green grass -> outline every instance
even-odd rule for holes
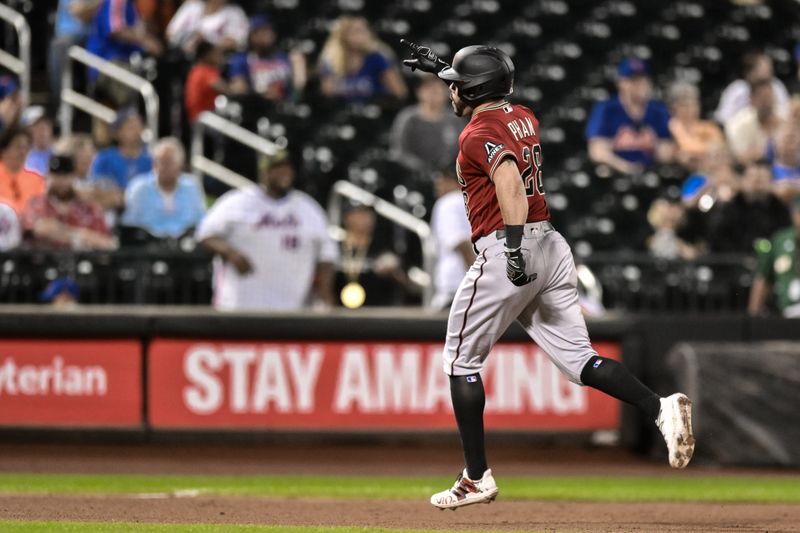
[[[0,529],[5,533],[81,533],[85,532],[120,533],[134,532],[139,533],[172,533],[176,532],[197,533],[207,533],[223,531],[234,533],[361,533],[367,532],[384,533],[463,533],[463,529],[458,532],[411,530],[346,527],[267,526],[218,524],[202,524],[198,525],[178,524],[141,524],[111,523],[59,522],[28,522],[0,521]]]
[[[176,476],[108,475],[20,474],[0,474],[0,493],[122,494],[165,493],[196,490],[202,494],[291,498],[426,499],[431,493],[449,486],[451,479],[438,477],[320,477],[294,476]],[[694,477],[513,477],[505,476],[498,479],[502,500],[640,501],[783,502],[800,504],[800,478],[785,476],[776,477],[756,476]]]

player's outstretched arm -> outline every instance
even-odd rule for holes
[[[536,279],[537,274],[527,275],[525,271],[525,262],[521,249],[521,243],[524,225],[527,219],[528,211],[528,203],[521,176],[515,162],[511,159],[507,159],[499,164],[492,177],[494,182],[498,201],[505,226],[506,234],[505,253],[507,260],[506,272],[509,279],[515,286],[523,286]]]
[[[437,74],[451,65],[444,61],[428,47],[420,45],[402,38],[400,42],[411,50],[412,57],[403,61],[403,64],[408,67],[413,71],[419,69],[426,72]]]

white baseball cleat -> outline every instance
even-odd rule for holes
[[[691,417],[691,410],[692,402],[685,394],[677,393],[659,400],[661,405],[656,422],[664,438],[668,448],[670,466],[674,468],[683,468],[687,466],[691,459],[694,451],[695,441],[692,430]]]
[[[465,469],[458,476],[454,484],[450,489],[434,494],[430,500],[431,504],[440,509],[450,509],[454,510],[459,507],[481,503],[491,503],[496,497],[499,491],[492,474],[491,469],[487,469],[480,480],[472,480],[467,477],[467,470]]]

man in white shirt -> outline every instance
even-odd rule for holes
[[[784,84],[774,76],[772,59],[764,52],[751,52],[743,56],[743,78],[731,82],[723,91],[717,108],[714,114],[714,119],[724,126],[737,113],[751,105],[751,86],[765,82],[769,82],[773,89],[777,114],[784,117],[788,111],[790,97]]]
[[[768,81],[761,81],[750,86],[751,102],[748,106],[736,113],[725,125],[725,133],[731,152],[739,163],[747,164],[760,159],[766,158],[770,142],[773,140],[783,122],[776,109],[776,99],[774,89]]]
[[[259,185],[228,192],[214,204],[198,227],[196,240],[218,255],[214,261],[214,306],[221,310],[295,310],[314,304],[331,305],[333,301],[333,282],[334,266],[338,258],[338,248],[328,235],[326,216],[321,207],[307,194],[293,189],[294,169],[286,152],[280,152],[268,160],[260,172]]]
[[[434,281],[436,290],[430,306],[436,309],[448,309],[457,290],[470,265],[474,262],[475,256],[471,242],[471,227],[467,216],[460,185],[451,170],[442,174],[436,179],[437,200],[433,208],[431,222],[432,232],[438,244],[439,256],[435,267]]]

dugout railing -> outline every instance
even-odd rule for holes
[[[0,64],[19,77],[22,104],[23,108],[30,103],[31,30],[28,22],[22,14],[0,2],[0,19],[13,27],[16,33],[18,45],[17,56],[6,50],[7,43],[0,51]]]

